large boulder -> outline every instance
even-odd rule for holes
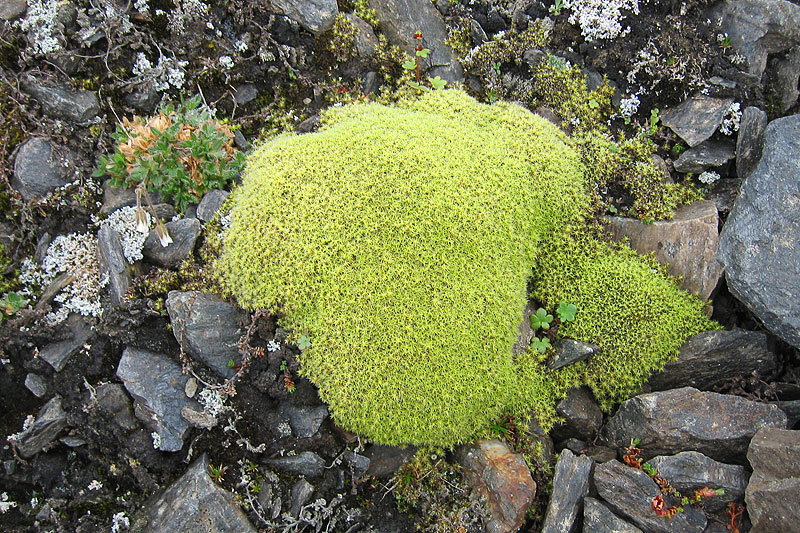
[[[732,294],[740,300],[774,333],[788,343],[800,349],[800,301],[797,297],[797,289],[800,284],[800,271],[797,267],[800,262],[800,114],[773,121],[766,127],[762,159],[743,185],[720,235],[718,257],[725,267],[728,286]]]

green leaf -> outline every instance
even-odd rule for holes
[[[532,326],[534,330],[541,328],[542,329],[549,329],[551,323],[553,319],[553,315],[548,314],[546,310],[540,307],[533,316],[532,314],[530,321]]]
[[[447,84],[447,81],[442,79],[438,76],[437,76],[433,78],[429,78],[429,81],[434,89],[439,90],[443,89]]]
[[[593,109],[595,109],[599,108],[600,104],[594,98],[590,98],[588,101],[588,106]]]
[[[559,317],[562,322],[570,322],[575,320],[575,315],[577,311],[577,307],[573,304],[569,304],[562,301],[559,305],[557,312]]]
[[[298,339],[297,344],[297,345],[299,349],[304,350],[310,347],[311,343],[310,338],[306,335],[304,334]]]
[[[416,55],[419,57],[427,58],[428,54],[429,54],[430,50],[426,48],[421,49],[423,50],[418,50],[416,51]]]
[[[405,61],[402,65],[403,68],[408,70],[412,70],[416,68],[416,62],[412,61],[408,60],[410,61]]]
[[[536,350],[540,353],[545,353],[550,346],[550,342],[549,338],[545,337],[541,339],[534,337],[531,343],[531,347]]]

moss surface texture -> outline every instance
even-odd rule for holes
[[[507,409],[520,413],[532,410],[545,424],[552,414],[553,402],[575,384],[589,383],[603,400],[617,398],[635,389],[652,369],[664,364],[688,336],[710,327],[699,302],[683,292],[639,256],[584,238],[565,238],[579,234],[587,199],[580,160],[567,137],[547,121],[513,104],[481,105],[459,90],[438,91],[389,107],[377,104],[358,104],[330,110],[319,133],[281,136],[263,144],[250,158],[242,184],[230,199],[231,221],[217,266],[224,281],[242,306],[280,312],[283,325],[312,340],[301,359],[304,374],[317,385],[337,424],[380,443],[452,445],[469,439]],[[537,281],[533,294],[556,307],[560,298],[578,304],[577,320],[566,332],[600,344],[606,351],[597,361],[556,372],[545,372],[540,355],[511,356],[532,278]]]

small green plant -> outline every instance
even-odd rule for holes
[[[29,303],[28,299],[21,295],[10,291],[9,293],[5,294],[0,302],[0,307],[6,316],[12,316]]]
[[[215,482],[220,483],[224,480],[224,475],[229,467],[220,465],[221,466],[216,467],[210,464],[209,467],[209,475]]]
[[[300,350],[304,350],[310,347],[311,343],[310,339],[307,335],[303,334],[298,338],[297,345]]]
[[[571,322],[575,320],[575,315],[577,311],[577,307],[573,304],[562,301],[556,311],[559,318],[562,322]]]
[[[545,337],[541,339],[537,337],[533,337],[531,344],[531,347],[540,353],[545,353],[551,345],[549,338]]]
[[[494,62],[492,66],[493,69],[499,77],[501,74],[501,63],[499,62]]]
[[[286,360],[285,359],[281,361],[280,367],[280,371],[283,372],[287,370],[288,366],[288,364]]]
[[[413,38],[418,41],[415,50],[415,58],[412,60],[408,60],[403,63],[403,68],[407,70],[413,70],[416,76],[416,81],[409,81],[408,85],[418,90],[430,90],[422,84],[421,77],[421,59],[427,57],[431,50],[422,46],[422,31],[416,31]],[[442,89],[446,86],[447,82],[437,75],[436,77],[427,79],[433,89],[438,90]]]
[[[203,195],[210,190],[223,188],[237,176],[244,167],[245,157],[233,144],[234,135],[230,126],[213,118],[207,108],[201,107],[201,100],[198,96],[182,102],[178,107],[170,105],[163,106],[158,114],[147,119],[136,117],[132,120],[124,119],[112,135],[117,144],[115,151],[111,156],[100,155],[94,177],[111,175],[111,185],[128,188],[134,186],[140,187],[143,193],[156,191],[183,211],[191,204],[199,202]]]
[[[538,308],[535,314],[531,315],[530,321],[533,328],[535,330],[540,328],[546,330],[550,328],[550,325],[553,320],[553,315],[547,313],[547,311],[543,308]]]
[[[552,16],[557,17],[561,14],[560,13],[564,6],[563,5],[563,0],[555,0],[555,1],[554,5],[550,6],[549,11]]]
[[[659,108],[653,108],[650,113],[649,124],[649,135],[651,136],[655,135],[658,130],[658,124],[660,120],[659,113]]]

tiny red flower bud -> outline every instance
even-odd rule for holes
[[[416,31],[414,35],[414,39],[421,39],[422,37],[422,32],[420,31]]]
[[[416,47],[416,51],[420,51],[423,50],[423,46],[421,45],[419,45]]]

